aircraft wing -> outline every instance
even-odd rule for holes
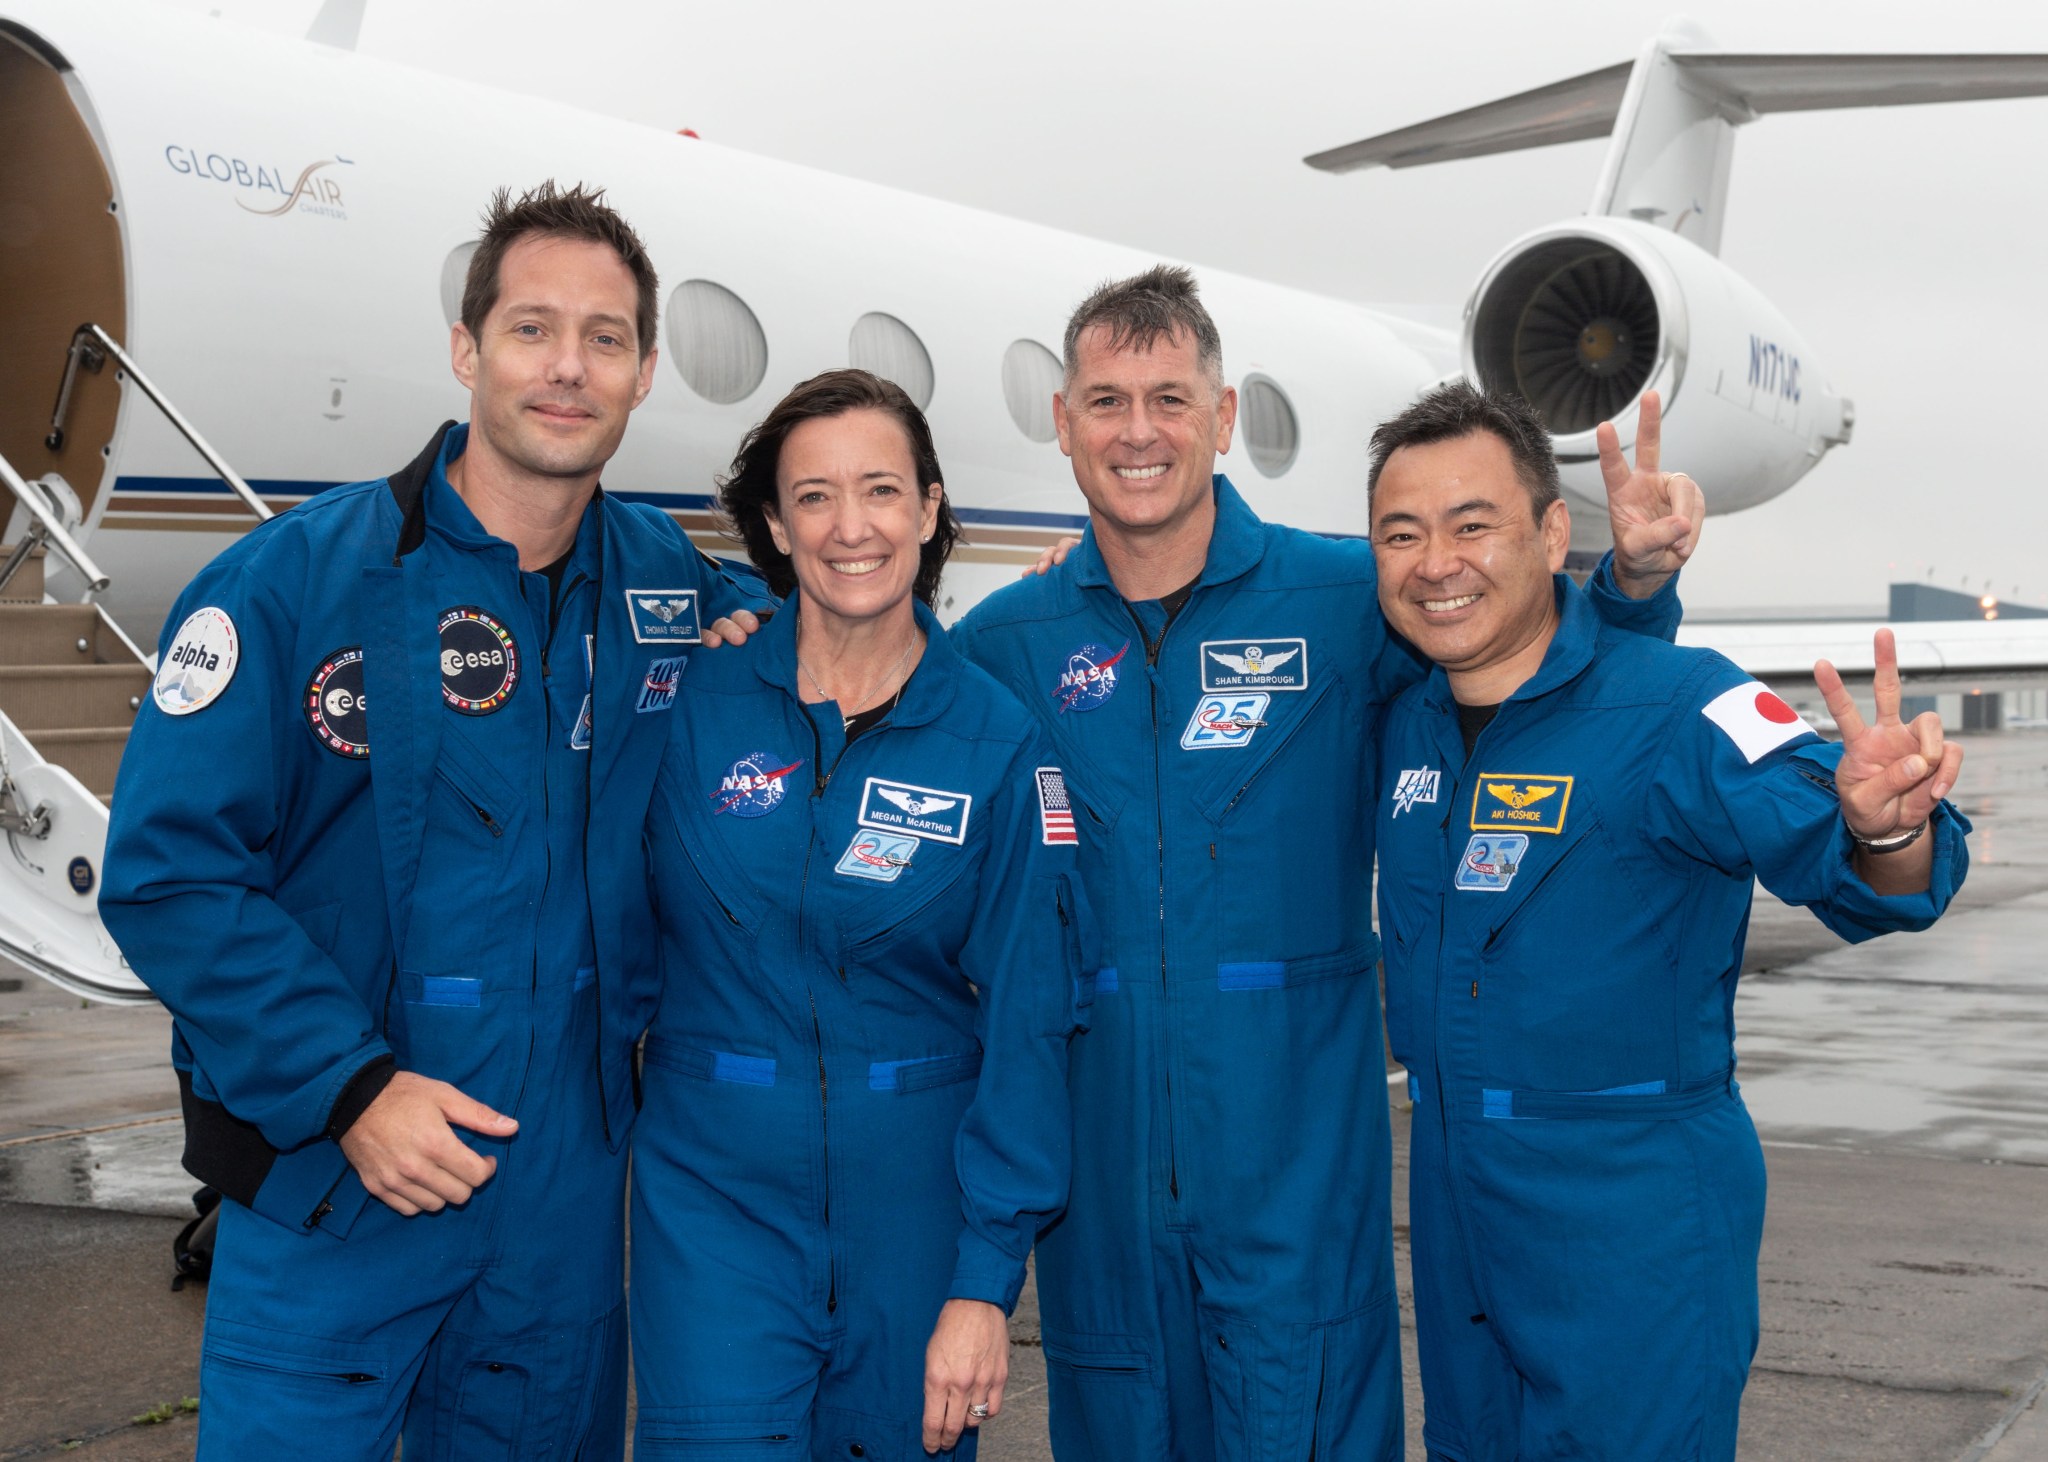
[[[1916,695],[1989,691],[2025,685],[2048,685],[2048,619],[1904,622],[1893,626],[1904,690]],[[1868,686],[1873,672],[1873,635],[1878,622],[1715,623],[1685,624],[1678,632],[1678,644],[1716,649],[1761,681],[1783,692],[1813,696],[1812,666],[1817,659],[1829,659],[1852,689]]]

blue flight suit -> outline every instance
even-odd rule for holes
[[[235,1200],[223,1208],[201,1363],[201,1457],[388,1458],[403,1425],[406,1458],[619,1456],[623,1448],[624,1332],[622,1244],[625,1143],[637,1102],[632,1050],[657,1001],[656,939],[639,838],[682,667],[697,627],[743,603],[661,513],[598,495],[583,516],[551,626],[549,582],[483,529],[444,475],[468,434],[452,423],[401,473],[328,492],[253,531],[202,571],[174,608],[152,697],[139,713],[117,782],[100,910],[131,963],[176,1016],[173,1054],[185,1100],[188,1169]],[[443,1080],[522,1123],[513,1139],[461,1138],[498,1162],[496,1173],[464,1206],[408,1219],[369,1197],[333,1135],[388,1079],[393,1066]]]
[[[1008,692],[956,656],[929,610],[916,608],[929,645],[893,711],[848,744],[836,705],[799,702],[794,597],[756,638],[693,668],[691,710],[669,742],[648,821],[649,859],[659,902],[665,994],[645,1049],[646,1108],[634,1137],[632,1312],[638,1409],[636,1457],[919,1459],[926,1341],[948,1297],[1015,1306],[1036,1232],[1066,1201],[1071,1123],[1066,1095],[1067,1044],[1078,1023],[1088,925],[1075,874],[1076,828],[1045,737]],[[971,1429],[950,1456],[974,1455]]]
[[[1946,803],[1933,816],[1934,868],[1928,892],[1882,898],[1857,877],[1831,774],[1842,754],[1723,656],[1614,632],[1560,576],[1561,624],[1538,672],[1507,700],[1466,756],[1447,679],[1441,669],[1394,704],[1380,745],[1379,890],[1392,1049],[1412,1081],[1411,1230],[1428,1457],[1443,1462],[1565,1458],[1687,1462],[1734,1458],[1739,1400],[1758,1335],[1757,1260],[1764,1214],[1765,1172],[1758,1140],[1734,1081],[1733,1006],[1755,879],[1850,941],[1933,922],[1965,875],[1967,822]]]
[[[1373,863],[1373,728],[1388,701],[1427,667],[1381,618],[1370,546],[1262,523],[1222,477],[1205,570],[1170,626],[1161,602],[1126,603],[1116,592],[1090,529],[1062,569],[997,591],[954,629],[956,644],[1040,714],[1083,809],[1082,878],[1106,932],[1089,1037],[1075,1046],[1070,1083],[1077,1127],[1069,1211],[1040,1241],[1038,1277],[1055,1454],[1064,1462],[1135,1462],[1139,1459],[1394,1459],[1402,1452],[1402,1402],[1389,1195],[1391,1149],[1370,892]],[[1603,568],[1601,595],[1616,615],[1660,633],[1676,627],[1675,589],[1639,604],[1618,594]]]

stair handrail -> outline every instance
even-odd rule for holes
[[[82,364],[90,371],[99,367],[88,357],[95,343],[116,361],[118,365],[261,522],[276,515],[168,399],[128,353],[104,328],[88,321],[74,332],[47,442],[53,452],[62,445],[64,423],[77,370]]]
[[[109,585],[110,579],[74,539],[37,493],[4,457],[0,455],[0,478],[30,515],[34,525],[23,534],[22,541],[0,572],[0,585],[4,585],[39,540],[56,548],[74,567],[88,586],[88,592],[99,592]]]

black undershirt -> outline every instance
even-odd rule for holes
[[[1168,626],[1186,604],[1200,579],[1195,579],[1180,588],[1160,598],[1160,602],[1165,613]]]
[[[558,613],[563,583],[569,563],[574,554],[575,546],[573,542],[559,558],[535,571],[542,575],[549,583],[549,604],[550,608],[549,627],[551,633]]]
[[[1500,707],[1498,703],[1487,705],[1467,705],[1460,703],[1457,707],[1459,728],[1468,760],[1479,736],[1496,715]]]
[[[911,677],[906,677],[904,683],[886,700],[845,720],[844,733],[847,744],[880,724],[898,705]],[[912,677],[917,672],[913,668]]]

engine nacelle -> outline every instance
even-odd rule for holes
[[[1636,220],[1595,216],[1540,230],[1512,243],[1483,273],[1464,312],[1463,352],[1466,375],[1489,389],[1516,391],[1532,403],[1550,427],[1564,486],[1596,511],[1575,513],[1575,547],[1605,542],[1605,493],[1598,466],[1594,430],[1602,420],[1614,421],[1625,450],[1632,451],[1641,394],[1654,386],[1664,401],[1663,463],[1684,470],[1700,482],[1711,513],[1741,510],[1771,499],[1799,480],[1832,446],[1849,441],[1855,410],[1826,380],[1802,338],[1780,312],[1718,258],[1668,231]]]

